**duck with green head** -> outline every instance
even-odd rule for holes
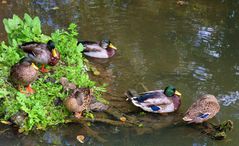
[[[36,42],[28,42],[23,44],[19,46],[24,52],[26,52],[28,57],[32,59],[35,63],[39,63],[43,65],[42,66],[41,71],[44,72],[48,72],[48,70],[44,68],[46,64],[51,65],[53,66],[57,64],[60,59],[60,55],[58,51],[56,50],[54,42],[51,40],[50,39],[47,43],[47,44]]]
[[[38,68],[33,62],[30,58],[26,57],[25,57],[22,59],[16,64],[11,67],[10,74],[9,78],[12,83],[17,86],[20,91],[20,92],[25,93],[34,93],[34,91],[31,87],[31,83],[35,81],[38,77]],[[26,86],[26,92],[21,89],[22,86]]]
[[[113,45],[110,40],[106,39],[100,41],[99,42],[89,41],[78,41],[78,45],[80,43],[82,44],[84,48],[83,49],[83,54],[90,57],[97,58],[109,58],[115,55],[117,48],[114,46]]]
[[[180,106],[181,102],[181,93],[177,91],[175,87],[170,85],[165,88],[165,90],[157,90],[140,93],[139,96],[135,97],[132,97],[131,100],[134,105],[148,112],[158,113],[163,114],[173,112],[178,110]]]

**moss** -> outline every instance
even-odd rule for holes
[[[0,51],[1,52],[0,57],[0,99],[2,100],[0,110],[3,120],[8,120],[12,117],[20,112],[24,112],[28,114],[19,126],[21,132],[25,131],[26,132],[35,129],[44,129],[50,126],[64,123],[67,116],[71,115],[62,104],[56,106],[55,101],[60,99],[63,100],[67,97],[67,93],[63,93],[62,87],[59,83],[59,79],[62,77],[67,77],[72,82],[81,87],[89,87],[94,88],[95,94],[99,99],[104,88],[95,86],[95,82],[90,80],[84,68],[84,59],[81,52],[83,48],[82,44],[77,45],[77,36],[78,38],[77,27],[75,24],[71,24],[67,30],[57,30],[49,36],[42,34],[41,27],[41,23],[38,17],[32,18],[27,14],[25,14],[23,20],[17,16],[15,14],[12,19],[4,19],[3,21],[8,37],[8,43],[1,42]],[[54,73],[43,74],[41,78],[40,78],[32,84],[33,89],[36,90],[36,93],[27,97],[26,95],[22,94],[14,88],[12,84],[8,82],[10,67],[20,60],[25,54],[17,47],[24,42],[33,41],[42,42],[46,43],[50,38],[54,41],[57,48],[61,55],[61,61],[56,66],[48,68]],[[48,81],[48,79],[53,79],[53,81]]]

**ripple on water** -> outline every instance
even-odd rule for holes
[[[234,66],[235,71],[235,75],[239,75],[239,66],[237,65]]]
[[[209,55],[215,58],[219,58],[221,55],[221,48],[224,47],[223,44],[223,42],[221,38],[224,38],[224,34],[211,27],[200,27],[198,31],[197,32],[197,36],[195,41],[194,44],[195,47],[202,47],[204,48],[204,52]]]
[[[201,80],[199,81],[204,81],[208,80],[212,78],[212,74],[209,73],[209,69],[207,69],[201,66],[196,66],[193,70],[193,77],[196,77],[194,78]]]
[[[229,92],[229,94],[224,95],[220,95],[218,96],[219,100],[224,106],[228,106],[232,104],[235,104],[238,99],[239,101],[239,91],[235,91],[233,92]]]
[[[201,46],[202,43],[207,43],[211,40],[212,34],[212,33],[214,30],[213,28],[207,27],[203,27],[199,28],[199,29],[197,33],[197,37],[195,41],[194,45],[197,47]]]

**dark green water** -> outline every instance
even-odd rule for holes
[[[218,99],[225,99],[221,101],[221,111],[213,121],[220,121],[230,119],[234,121],[234,128],[225,141],[214,141],[194,129],[186,127],[168,128],[157,130],[149,134],[137,135],[132,129],[112,127],[103,124],[95,125],[95,128],[103,132],[103,137],[109,141],[102,144],[91,138],[84,145],[118,145],[136,146],[140,145],[149,146],[153,145],[188,146],[236,146],[239,142],[238,136],[239,130],[238,126],[239,122],[239,92],[239,62],[238,58],[239,54],[239,0],[226,1],[222,0],[200,1],[190,1],[188,5],[181,6],[177,5],[175,1],[155,0],[104,0],[100,1],[94,0],[61,0],[57,1],[51,0],[47,2],[40,0],[31,1],[25,0],[16,1],[7,1],[7,4],[0,4],[0,20],[7,17],[12,17],[13,13],[22,16],[25,12],[35,16],[39,16],[43,24],[43,30],[48,34],[56,29],[65,28],[72,22],[77,23],[79,27],[80,39],[99,40],[103,38],[110,38],[114,45],[119,49],[116,56],[102,63],[102,66],[108,70],[112,70],[114,77],[110,84],[113,93],[120,95],[124,93],[128,88],[133,88],[140,89],[139,83],[143,83],[150,89],[164,88],[167,84],[174,84],[183,94],[183,104],[179,112],[185,112],[187,108],[192,102],[196,100],[198,95],[205,93],[210,93],[216,95]],[[66,145],[79,145],[75,137],[80,134],[82,129],[79,125],[70,125],[52,129],[46,132],[42,132],[31,134],[27,136],[19,135],[10,130],[4,134],[0,135],[0,145],[49,145],[53,144]],[[6,40],[6,35],[2,24],[0,24],[0,40]],[[163,120],[168,117],[162,117]],[[1,129],[7,128],[2,126]]]

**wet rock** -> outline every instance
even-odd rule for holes
[[[89,107],[90,109],[90,110],[94,111],[98,111],[99,112],[107,110],[109,107],[109,106],[104,104],[100,102],[94,102],[96,103],[91,103]]]
[[[10,121],[15,124],[19,126],[20,127],[24,125],[25,120],[27,116],[27,113],[26,113],[22,111],[23,112],[18,112],[10,118]]]

